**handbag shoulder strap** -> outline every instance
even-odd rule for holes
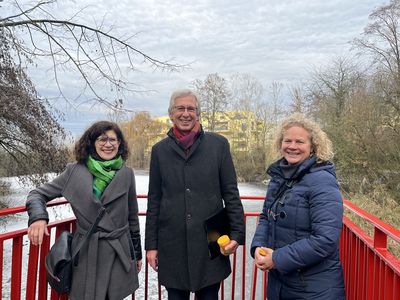
[[[71,257],[72,261],[78,253],[82,247],[86,242],[92,234],[97,228],[97,226],[103,216],[105,212],[106,211],[104,207],[101,207],[95,221],[85,235],[85,237],[81,239],[77,246],[75,248],[72,253]]]
[[[298,180],[292,179],[290,180],[285,180],[283,184],[281,185],[276,193],[275,198],[277,199],[281,197],[286,191],[287,190],[292,188],[293,186],[297,181]]]
[[[278,200],[279,202],[280,200],[280,199],[289,188],[290,190],[293,186],[297,181],[298,180],[292,179],[290,180],[286,180],[283,182],[275,193],[274,197],[275,197],[274,201],[269,205],[269,207],[268,211],[271,211]]]

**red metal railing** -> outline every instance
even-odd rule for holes
[[[400,260],[388,250],[388,238],[390,238],[400,246],[400,230],[394,228],[383,222],[374,216],[362,210],[349,201],[344,199],[344,204],[347,211],[355,214],[363,220],[369,223],[373,228],[373,237],[370,236],[346,216],[342,219],[344,224],[341,237],[340,254],[344,272],[347,300],[365,299],[400,300]]]
[[[400,299],[400,260],[387,249],[387,241],[388,237],[400,244],[400,231],[388,225],[357,207],[347,200],[343,200],[348,213],[353,213],[372,225],[375,234],[371,237],[345,215],[340,245],[341,259],[344,271],[347,299],[373,299],[396,300]],[[49,223],[51,235],[45,238],[41,247],[29,245],[26,237],[27,229],[17,230],[0,234],[0,279],[2,283],[0,290],[0,300],[7,296],[7,299],[49,299],[67,299],[67,297],[58,295],[47,286],[44,264],[44,258],[50,247],[51,242],[64,230],[73,231],[75,225],[74,218]],[[251,242],[255,227],[258,221],[259,212],[245,212],[245,220],[247,231],[247,242],[232,256],[232,274],[228,279],[221,283],[220,299],[266,299],[267,276],[265,272],[260,272],[251,262],[246,245]],[[146,263],[141,274],[141,281],[139,289],[136,293],[136,299],[154,299],[154,294],[158,294],[158,299],[162,299],[162,295],[166,294],[158,284],[153,282],[149,279],[157,276]],[[0,210],[0,216],[10,215],[26,211],[24,206],[10,209]],[[8,276],[4,277],[4,262],[12,263]],[[242,200],[263,200],[265,197],[253,197],[243,196]],[[68,201],[51,201],[48,206],[66,204]],[[141,219],[145,216],[145,212],[140,212]],[[9,295],[3,295],[6,289]],[[141,194],[140,198],[147,198]]]

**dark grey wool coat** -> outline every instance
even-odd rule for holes
[[[110,300],[119,300],[133,293],[138,288],[138,278],[136,266],[136,259],[141,259],[140,238],[138,216],[138,206],[136,196],[135,181],[132,169],[124,166],[118,171],[99,200],[94,196],[92,188],[93,177],[85,165],[75,163],[67,166],[66,170],[52,181],[30,192],[26,204],[29,215],[29,225],[33,222],[41,219],[48,220],[48,215],[46,211],[46,202],[61,196],[65,197],[70,203],[77,220],[77,229],[73,238],[72,249],[78,242],[96,219],[98,212],[102,205],[106,208],[106,212],[99,223],[97,231],[92,235],[87,243],[80,250],[78,263],[74,268],[70,299],[79,299],[94,300],[105,299],[107,294]]]
[[[243,245],[245,236],[244,217],[243,209],[237,187],[236,175],[227,140],[220,135],[202,132],[190,149],[189,155],[185,154],[182,148],[176,142],[170,129],[168,137],[153,146],[151,157],[148,202],[146,223],[145,250],[158,249],[158,270],[159,282],[166,287],[194,291],[219,282],[229,276],[231,271],[229,258],[221,255],[213,260],[209,259],[207,238],[204,226],[204,220],[220,211],[225,203],[231,228],[230,238]]]

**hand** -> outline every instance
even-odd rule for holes
[[[158,250],[150,250],[146,251],[146,256],[148,261],[150,265],[153,269],[153,270],[157,272],[158,270]]]
[[[258,268],[263,271],[267,271],[271,269],[275,268],[275,264],[272,259],[272,256],[273,250],[269,248],[263,247],[257,247],[255,253],[255,263]],[[260,251],[262,248],[266,254],[267,255],[262,255],[261,256]]]
[[[222,248],[222,246],[220,249],[221,253],[225,256],[229,256],[229,255],[234,253],[237,249],[239,245],[235,240],[230,240],[229,244]]]
[[[47,227],[47,221],[45,220],[37,220],[30,225],[28,229],[28,238],[33,245],[41,245],[43,241],[43,236],[44,234],[48,236],[49,236],[49,233]]]
[[[137,272],[139,273],[141,271],[142,265],[142,260],[137,260],[139,261],[136,261]]]

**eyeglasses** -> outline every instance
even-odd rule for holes
[[[189,113],[195,113],[197,110],[197,108],[192,106],[184,107],[186,106],[175,106],[174,108],[176,111],[180,113],[184,113],[186,111]]]
[[[108,141],[112,146],[116,146],[119,142],[120,141],[116,138],[112,138],[105,136],[100,136],[102,137],[98,137],[96,140],[100,146],[104,146]]]

